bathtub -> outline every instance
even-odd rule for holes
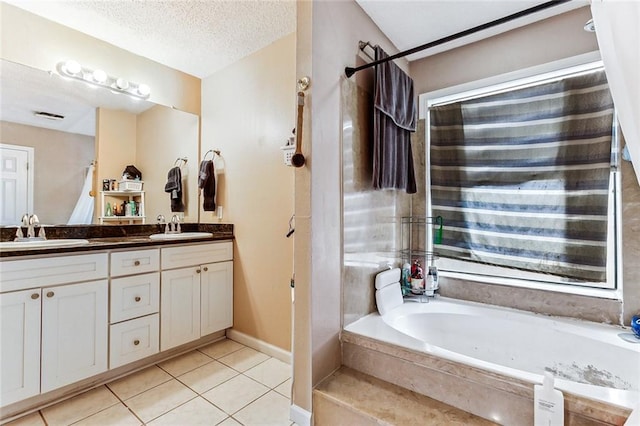
[[[531,383],[541,383],[544,371],[553,372],[557,389],[579,396],[631,409],[635,408],[640,400],[640,343],[630,343],[621,339],[617,334],[630,332],[617,327],[541,315],[503,308],[439,297],[426,303],[407,302],[383,316],[373,313],[345,327],[345,331],[467,365]]]

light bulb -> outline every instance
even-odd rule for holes
[[[116,87],[121,90],[125,90],[129,88],[129,82],[125,79],[121,78],[117,78],[116,82],[115,83]]]
[[[80,64],[77,62],[73,60],[69,60],[65,62],[63,67],[66,72],[72,75],[76,75],[80,73],[82,69]]]
[[[98,69],[93,71],[92,76],[93,80],[98,83],[104,83],[107,79],[107,74],[103,71]]]
[[[137,89],[138,94],[141,96],[148,96],[150,93],[150,88],[148,85],[144,84],[140,84]]]

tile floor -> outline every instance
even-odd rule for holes
[[[19,419],[4,426],[68,426],[147,425],[151,426],[170,425],[182,426],[201,425],[218,425],[222,426],[241,425],[294,425],[289,419],[290,392],[292,379],[290,365],[231,340],[225,339],[145,369]]]

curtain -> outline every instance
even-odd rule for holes
[[[92,188],[94,166],[93,164],[89,166],[82,189],[80,193],[79,198],[67,224],[69,225],[80,224],[91,224],[93,219],[94,202],[94,198],[89,195]]]
[[[632,1],[592,0],[591,9],[600,51],[609,83],[612,96],[615,102],[619,120],[638,181],[640,181],[640,80],[639,76],[640,68],[640,1]]]
[[[445,230],[441,244],[436,249],[441,256],[552,274],[582,280],[601,282],[606,280],[606,246],[612,131],[614,110],[604,71],[598,71],[553,82],[430,108],[430,147],[432,206],[432,215],[444,217]]]

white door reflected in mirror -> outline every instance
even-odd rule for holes
[[[2,207],[0,210],[0,225],[4,226],[9,225],[16,225],[20,223],[23,215],[29,213],[33,213],[33,167],[34,149],[30,147],[26,147],[6,144],[0,144],[0,165],[1,169],[0,182],[0,200]]]

